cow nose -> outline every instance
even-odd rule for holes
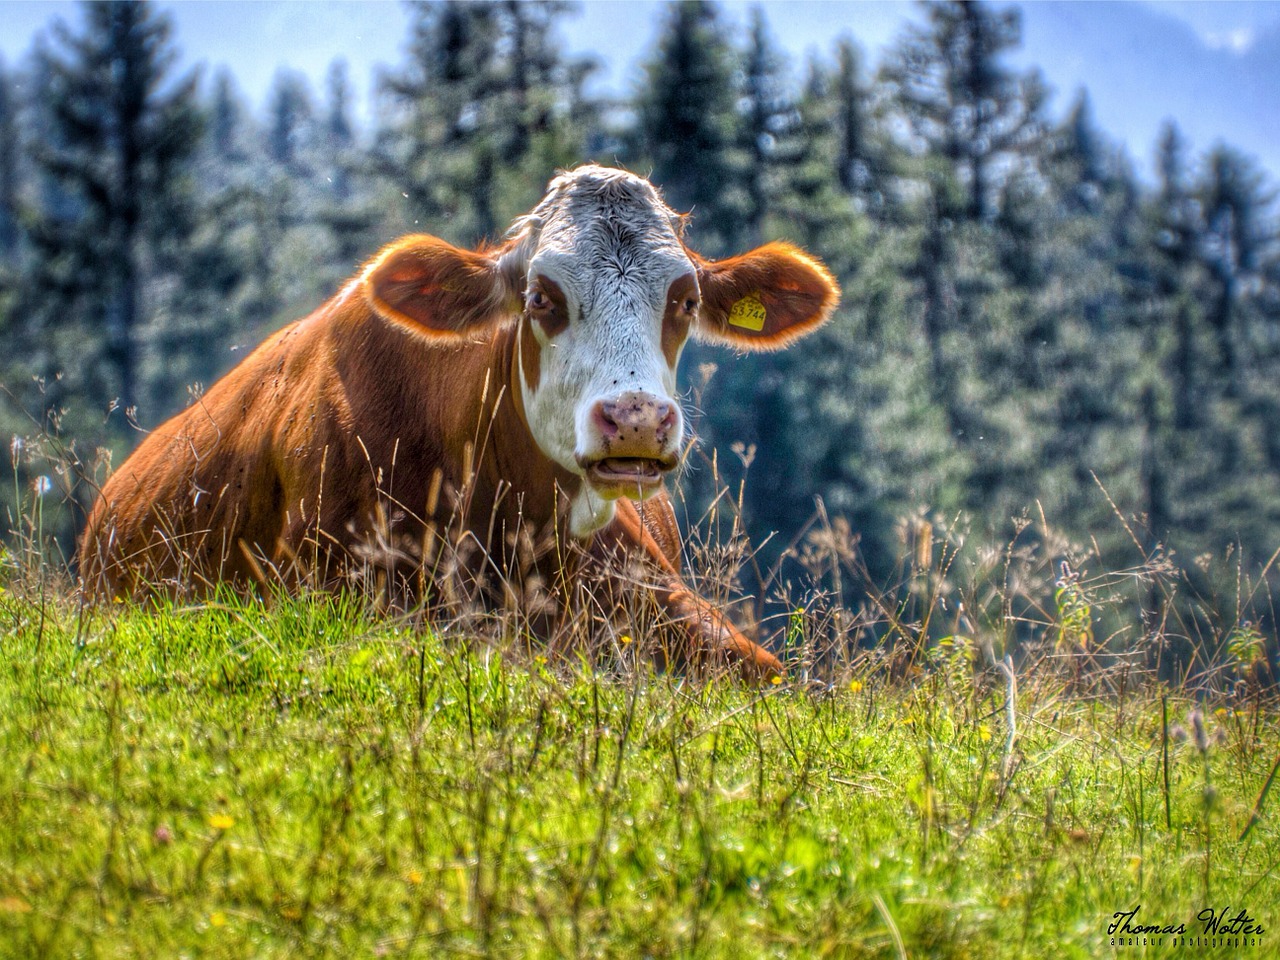
[[[642,450],[648,448],[658,451],[665,450],[668,440],[678,427],[679,417],[675,404],[647,393],[629,392],[610,399],[600,400],[593,406],[591,419],[608,449],[617,446]]]
[[[593,402],[589,410],[589,427],[575,456],[589,484],[603,497],[644,496],[661,486],[662,476],[677,466],[681,432],[681,413],[674,402],[646,392],[629,392]]]

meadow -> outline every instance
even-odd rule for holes
[[[357,599],[309,596],[264,602],[223,595],[199,604],[85,606],[52,578],[31,578],[7,555],[0,610],[0,957],[756,957],[1273,956],[1280,913],[1278,796],[1269,796],[1280,746],[1280,724],[1261,687],[1211,694],[1147,679],[1117,683],[1115,666],[1092,675],[1059,649],[1019,662],[984,659],[981,640],[955,635],[933,642],[902,670],[871,649],[807,665],[802,645],[787,680],[758,689],[723,680],[656,673],[628,633],[592,657],[549,658],[536,646],[379,613]],[[1122,925],[1184,930],[1124,937]]]

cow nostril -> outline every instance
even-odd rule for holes
[[[617,408],[615,404],[607,401],[602,401],[595,404],[592,415],[596,425],[605,439],[613,439],[619,434],[619,426],[616,419]]]
[[[656,432],[659,442],[664,442],[676,426],[677,416],[674,405],[665,403],[659,403],[656,412],[658,420],[658,424]]]

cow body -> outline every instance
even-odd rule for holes
[[[679,353],[691,329],[743,348],[773,349],[825,320],[838,298],[832,279],[819,264],[796,249],[777,244],[720,264],[704,262],[683,245],[679,221],[646,181],[613,169],[585,167],[554,179],[544,200],[498,248],[465,252],[429,236],[408,236],[386,248],[328,304],[270,338],[191,406],[150,434],[106,483],[79,545],[81,569],[89,588],[120,594],[203,589],[219,581],[305,580],[333,588],[376,555],[398,558],[387,567],[402,585],[429,588],[438,538],[469,539],[478,568],[506,580],[533,576],[557,596],[584,562],[640,561],[648,573],[638,584],[655,598],[692,657],[730,658],[750,674],[778,672],[780,665],[681,582],[679,533],[661,479],[677,463],[683,443],[683,419],[673,393]]]

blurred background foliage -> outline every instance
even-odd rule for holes
[[[210,77],[178,67],[179,40],[161,10],[134,1],[87,4],[81,25],[55,24],[19,65],[0,68],[0,428],[10,440],[13,480],[0,491],[0,505],[16,530],[39,494],[64,506],[54,526],[65,551],[108,452],[117,465],[141,434],[187,404],[270,331],[316,307],[382,243],[406,231],[428,231],[465,245],[496,237],[535,202],[555,169],[595,159],[651,176],[677,208],[693,211],[692,245],[713,258],[780,236],[822,255],[844,286],[844,305],[831,325],[784,353],[740,358],[700,345],[687,350],[683,376],[699,444],[683,482],[695,521],[719,482],[743,487],[742,514],[768,568],[823,507],[856,533],[869,585],[897,576],[913,517],[949,524],[957,517],[993,543],[1031,537],[1042,514],[1078,545],[1072,557],[1113,571],[1154,561],[1171,566],[1195,598],[1213,595],[1212,570],[1260,569],[1280,543],[1280,256],[1274,186],[1253,159],[1224,144],[1192,157],[1174,124],[1162,133],[1156,182],[1141,181],[1124,152],[1093,120],[1087,93],[1054,117],[1040,75],[1006,66],[1020,39],[1017,12],[981,3],[935,2],[870,74],[854,36],[843,36],[802,65],[800,85],[757,10],[740,44],[713,2],[672,3],[664,12],[644,71],[628,97],[604,101],[587,95],[594,62],[566,56],[556,30],[573,9],[564,2],[417,3],[403,61],[384,70],[370,122],[356,124],[344,64],[334,63],[323,90],[282,71],[265,105],[246,104],[226,71]]]

